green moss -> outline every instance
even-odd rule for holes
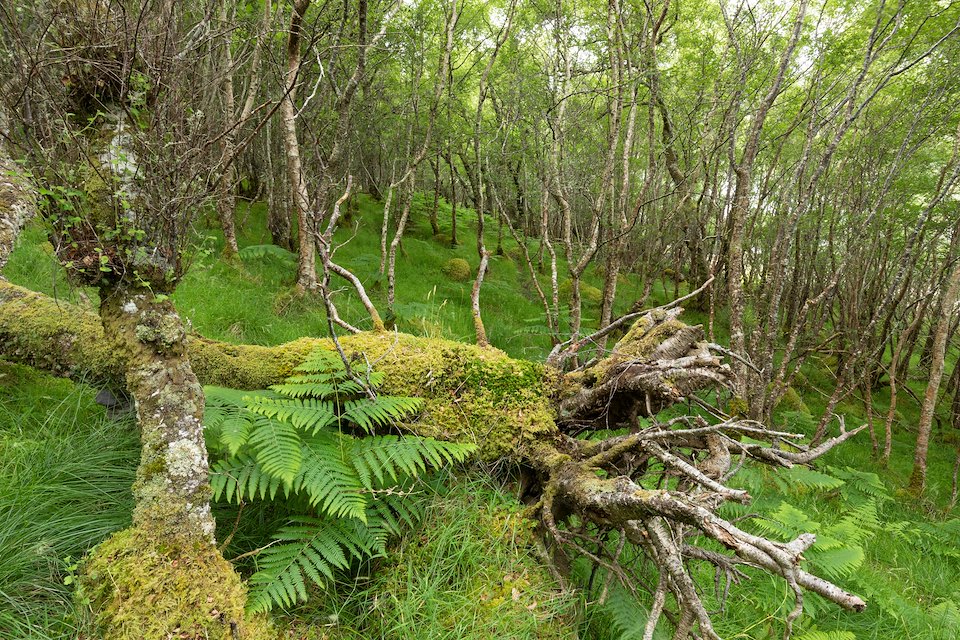
[[[453,258],[445,262],[441,270],[446,277],[457,282],[464,282],[470,279],[472,275],[472,270],[468,262],[461,258]]]
[[[727,413],[733,417],[745,417],[749,415],[749,404],[746,399],[739,397],[734,397],[730,399],[727,408]]]
[[[778,409],[810,414],[810,410],[797,391],[792,387],[787,387],[782,397],[777,406]]]
[[[169,638],[231,640],[241,637],[247,640],[264,640],[277,637],[264,620],[250,618],[245,614],[246,592],[239,576],[212,544],[183,545],[155,537],[151,532],[133,528],[118,532],[96,548],[83,564],[77,595],[82,604],[90,606],[97,627],[105,638],[112,640],[165,640]]]
[[[4,281],[0,281],[0,349],[7,357],[59,375],[71,375],[94,372],[96,378],[122,381],[124,368],[122,360],[104,339],[99,317],[79,308],[27,290]]]
[[[651,356],[660,345],[681,331],[695,329],[702,331],[699,327],[694,328],[662,311],[654,313],[653,317],[644,315],[636,321],[618,342],[612,355],[599,362],[596,366],[592,368],[591,374],[598,379],[602,379],[610,367],[625,360],[643,360]]]
[[[582,301],[590,305],[599,306],[602,301],[602,291],[596,287],[581,281],[580,286],[580,292]],[[569,300],[572,294],[572,281],[568,279],[561,281],[558,287],[558,292],[561,300]]]
[[[513,359],[497,349],[479,347],[437,338],[422,338],[404,334],[369,334],[344,337],[341,342],[348,354],[363,353],[385,376],[383,391],[388,394],[417,396],[425,399],[424,411],[412,429],[421,435],[478,444],[481,459],[494,459],[520,451],[538,437],[556,430],[548,394],[545,368],[540,364]]]
[[[399,333],[363,333],[341,337],[341,344],[348,355],[362,355],[385,375],[384,393],[425,398],[425,407],[415,424],[408,425],[411,430],[425,436],[477,443],[481,459],[492,459],[520,450],[538,435],[556,431],[549,397],[552,392],[547,369],[541,364],[511,358],[501,351],[438,338],[420,337]],[[333,350],[332,341],[305,338],[276,347],[241,346],[195,339],[189,343],[190,358],[194,371],[204,383],[240,389],[264,388],[284,378],[318,346]]]
[[[194,337],[187,342],[191,366],[198,377],[203,383],[239,389],[261,389],[277,383],[292,373],[294,367],[301,363],[322,341],[316,339],[304,338],[274,347],[250,345],[234,345]]]

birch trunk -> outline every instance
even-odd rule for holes
[[[948,331],[960,291],[960,263],[958,263],[951,274],[944,293],[936,326],[931,354],[930,374],[922,405],[912,472],[910,482],[910,490],[917,495],[922,495],[926,488],[927,466],[927,457],[934,413],[943,373]]]

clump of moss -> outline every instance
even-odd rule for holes
[[[556,431],[545,366],[532,362],[512,359],[501,351],[437,338],[422,338],[406,334],[383,334],[366,333],[343,337],[340,342],[349,355],[364,354],[385,377],[383,392],[393,395],[415,396],[425,399],[424,408],[416,424],[408,425],[409,429],[423,436],[478,444],[478,457],[487,460],[516,454],[543,435]],[[320,343],[332,349],[332,342]]]
[[[599,380],[603,378],[610,367],[626,360],[637,360],[642,361],[652,356],[657,349],[671,338],[682,332],[688,332],[692,342],[702,338],[703,330],[699,325],[691,326],[677,319],[675,312],[663,311],[655,311],[650,314],[640,317],[617,343],[611,356],[601,360],[590,372]]]
[[[733,417],[748,417],[749,413],[749,404],[747,400],[739,396],[735,396],[730,399],[727,406],[727,413]]]
[[[190,640],[233,640],[239,637],[249,640],[265,640],[277,638],[265,620],[245,615],[246,591],[239,576],[212,544],[181,542],[158,538],[151,532],[138,528],[131,528],[115,534],[96,547],[84,563],[76,596],[80,603],[91,608],[95,624],[105,638],[112,640],[164,640],[171,638]]]
[[[472,270],[468,262],[461,258],[452,258],[445,263],[441,270],[446,277],[457,282],[464,282],[470,279],[472,275]]]
[[[811,413],[809,408],[794,387],[787,387],[783,395],[778,404],[778,408],[807,414]]]
[[[596,287],[580,281],[580,293],[582,301],[590,305],[599,306],[602,301],[602,291]],[[572,294],[572,281],[568,279],[561,282],[558,287],[558,292],[561,300],[569,300]]]

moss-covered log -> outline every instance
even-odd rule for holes
[[[799,568],[803,552],[814,540],[809,534],[785,544],[753,536],[715,514],[725,500],[749,503],[749,494],[726,486],[733,457],[745,457],[777,467],[808,463],[861,430],[846,431],[816,449],[804,449],[797,434],[772,432],[753,422],[730,420],[712,424],[700,418],[678,418],[640,430],[637,416],[650,416],[699,390],[729,383],[730,371],[701,339],[703,330],[680,323],[677,310],[642,315],[606,358],[584,370],[565,373],[536,363],[512,359],[496,349],[394,333],[344,336],[340,344],[359,368],[367,363],[385,374],[384,392],[423,397],[426,405],[418,420],[404,427],[418,434],[477,443],[484,459],[511,458],[531,475],[529,495],[546,532],[564,546],[587,552],[571,521],[617,532],[647,552],[668,579],[663,582],[680,604],[678,612],[668,613],[680,629],[697,629],[702,637],[716,637],[684,563],[689,560],[706,561],[732,576],[738,564],[757,566],[784,578],[795,589],[798,605],[787,624],[798,614],[802,590],[812,590],[850,610],[863,610],[863,600]],[[7,283],[0,283],[0,354],[65,375],[78,375],[116,382],[127,361],[126,355],[104,342],[96,315]],[[186,349],[200,382],[238,388],[262,388],[281,380],[316,347],[334,348],[330,339],[303,339],[273,347],[226,344],[194,336],[186,339]],[[575,439],[566,434],[571,430],[630,427],[632,433],[598,441]],[[733,552],[728,556],[695,544],[698,538],[715,540]],[[660,477],[671,478],[669,489],[647,489]],[[791,443],[775,447],[758,444],[763,439]],[[672,541],[685,537],[689,542],[679,546]]]

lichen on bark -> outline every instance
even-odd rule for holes
[[[154,296],[151,290],[130,285],[101,289],[101,320],[111,350],[120,357],[125,369],[125,384],[135,403],[142,444],[141,456],[133,489],[135,504],[132,527],[113,535],[90,553],[84,564],[78,597],[90,604],[95,619],[106,639],[210,638],[268,638],[270,633],[263,621],[249,619],[244,612],[247,594],[239,576],[214,544],[215,523],[210,508],[209,469],[202,428],[204,401],[202,389],[189,364],[184,327],[170,300]]]

